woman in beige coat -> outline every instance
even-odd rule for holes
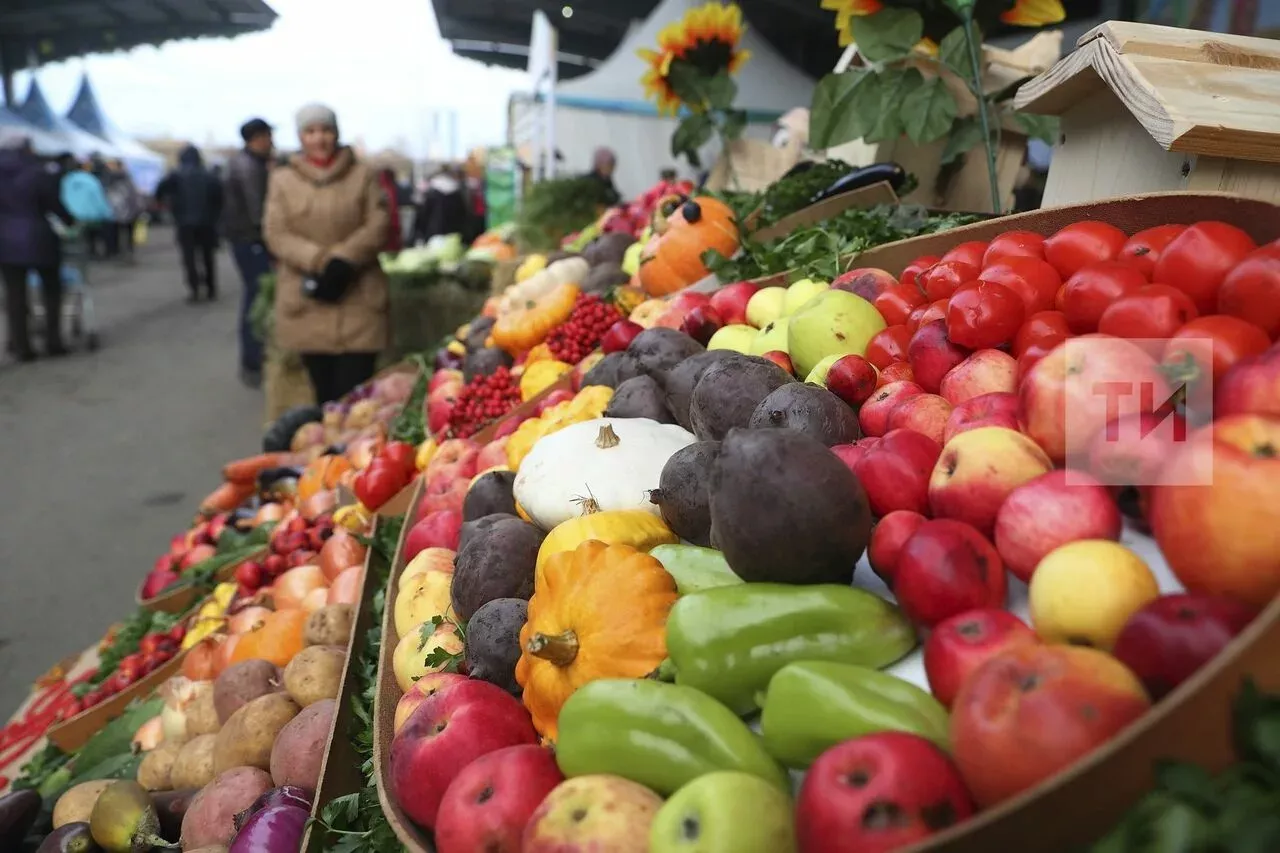
[[[275,342],[283,349],[300,353],[313,385],[318,403],[333,402],[373,375],[378,356],[388,345],[388,285],[376,258],[385,245],[390,222],[387,199],[372,169],[357,161],[351,148],[339,145],[336,115],[326,107],[315,105],[304,107],[296,117],[302,152],[271,174],[263,222],[265,243],[278,261],[274,322]]]

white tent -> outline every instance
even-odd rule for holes
[[[84,159],[96,154],[108,159],[122,157],[121,153],[111,142],[95,136],[80,128],[70,121],[57,115],[50,107],[37,81],[32,78],[26,99],[16,110],[17,114],[38,128],[55,134],[66,141],[65,149],[78,158]]]
[[[22,137],[29,140],[35,152],[41,156],[52,157],[69,150],[69,142],[65,137],[39,128],[6,107],[0,105],[0,140],[6,140],[13,137]]]
[[[103,112],[86,73],[82,78],[77,94],[64,118],[80,129],[91,134],[114,148],[141,193],[151,195],[163,176],[166,166],[165,157],[138,142],[119,129]]]
[[[660,30],[681,18],[688,9],[701,4],[695,0],[663,0],[644,22],[634,23],[617,49],[592,72],[555,87],[555,141],[565,160],[557,168],[566,172],[584,172],[589,168],[593,149],[602,145],[615,149],[619,159],[614,181],[625,197],[634,197],[656,183],[660,169],[674,167],[689,171],[682,158],[678,164],[670,153],[670,139],[679,120],[659,116],[653,103],[646,99],[641,81],[647,66],[636,53],[639,48],[656,48]],[[753,55],[736,76],[739,94],[734,106],[747,111],[751,123],[746,131],[749,136],[767,138],[770,125],[779,115],[796,106],[810,103],[815,82],[781,57],[749,24],[742,45]],[[516,148],[532,144],[537,121],[532,116],[544,107],[528,96],[513,98],[510,135]]]

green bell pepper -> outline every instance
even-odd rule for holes
[[[678,599],[669,615],[667,626],[667,651],[676,672],[676,683],[704,691],[742,716],[758,708],[759,698],[776,672],[789,663],[809,660],[828,661],[874,667],[885,666],[905,656],[917,644],[913,628],[897,607],[869,592],[842,585],[797,586],[767,583],[750,583],[701,591]]]
[[[853,665],[814,661],[788,664],[770,680],[761,718],[762,737],[769,754],[790,768],[805,769],[825,750],[843,741],[882,731],[903,731],[929,739],[946,751],[949,747],[949,718],[947,710],[930,694],[911,683],[884,672]]]
[[[712,771],[735,770],[758,776],[790,793],[789,774],[767,754],[757,735],[729,710],[699,690],[652,680],[606,679],[588,682],[571,695],[559,712],[556,758],[561,771],[568,777],[610,773],[637,782],[666,797],[694,779]]]
[[[682,544],[662,544],[650,550],[649,554],[659,561],[676,582],[678,591],[682,595],[718,587],[742,584],[742,580],[732,571],[722,553],[714,549]]]

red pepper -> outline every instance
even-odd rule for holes
[[[355,494],[360,503],[371,510],[376,510],[388,502],[403,488],[408,484],[411,478],[409,473],[388,460],[375,459],[370,465],[356,476],[353,485]]]
[[[416,447],[406,442],[393,441],[384,446],[378,457],[393,462],[399,467],[407,471],[416,470]]]

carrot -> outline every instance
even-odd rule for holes
[[[284,466],[290,464],[294,461],[294,454],[283,452],[268,452],[236,460],[226,464],[222,470],[223,479],[227,482],[241,484],[254,484],[259,473],[265,470]]]
[[[256,492],[256,486],[252,483],[245,483],[224,482],[209,494],[200,504],[200,514],[207,516],[214,515],[221,512],[231,512],[237,508]]]

